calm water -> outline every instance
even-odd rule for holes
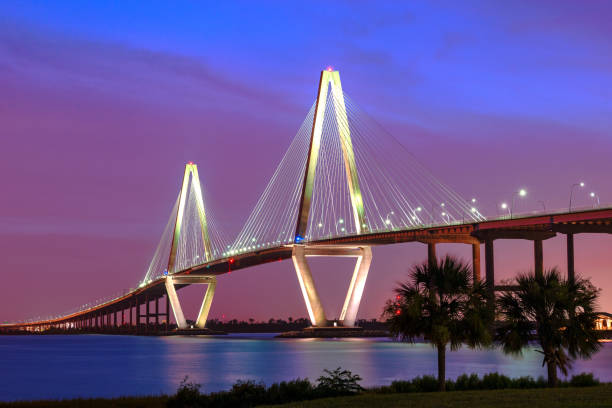
[[[436,354],[428,344],[402,344],[383,339],[316,340],[312,339],[273,339],[271,334],[254,335],[250,334],[219,337],[149,337],[98,335],[64,336],[0,336],[0,400],[136,395],[172,393],[186,374],[194,381],[202,384],[205,391],[228,389],[237,379],[255,379],[270,383],[300,377],[315,380],[325,368],[343,367],[361,375],[365,386],[389,384],[393,379],[407,379],[424,374],[436,374]],[[453,378],[465,372],[482,374],[494,371],[502,372],[510,376],[545,375],[540,354],[532,350],[526,351],[522,360],[509,357],[496,350],[476,351],[464,349],[447,354],[447,376]],[[576,361],[573,372],[590,371],[602,380],[612,382],[612,343],[607,343],[591,361]]]

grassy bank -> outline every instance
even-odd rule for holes
[[[292,407],[309,408],[322,407],[355,408],[366,407],[449,408],[503,408],[528,406],[532,408],[551,408],[555,407],[580,408],[600,408],[612,406],[612,383],[593,387],[579,388],[572,387],[555,389],[498,390],[463,391],[440,393],[416,393],[376,394],[368,393],[356,396],[329,398],[279,405],[269,405],[270,408]],[[60,401],[47,401],[0,403],[1,408],[7,407],[40,408],[44,407],[55,408],[96,408],[100,407],[133,408],[158,408],[166,407],[167,397],[143,397],[108,399],[79,399]]]
[[[572,408],[600,408],[612,406],[612,384],[583,388],[535,389],[519,390],[515,389],[501,390],[466,391],[440,393],[376,394],[364,394],[356,396],[329,398],[279,405],[269,405],[270,408],[290,407],[311,408],[331,408],[390,407],[423,408],[508,408],[512,407],[549,408],[557,407]]]
[[[150,397],[126,397],[110,399],[97,398],[93,399],[76,399],[57,401],[25,401],[4,403],[0,401],[0,408],[53,408],[105,408],[109,407],[114,408],[165,408],[167,403],[168,397],[164,396]]]

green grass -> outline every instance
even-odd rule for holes
[[[612,407],[612,383],[601,386],[578,388],[538,389],[519,390],[515,389],[480,391],[460,391],[441,393],[412,393],[378,394],[370,393],[349,397],[328,398],[288,404],[267,406],[271,408],[293,407],[308,408],[329,408],[392,407],[419,408],[502,408],[517,407],[540,408],[597,408]],[[128,408],[161,408],[166,406],[167,396],[158,397],[128,397],[112,399],[78,399],[58,401],[27,401],[7,403],[0,403],[0,408],[10,407],[37,408],[92,408],[105,407]]]
[[[540,408],[595,408],[612,407],[612,383],[601,386],[578,388],[540,389],[519,390],[515,389],[476,391],[459,391],[442,393],[376,394],[366,394],[350,397],[328,398],[281,405],[269,406],[276,408],[286,407],[321,408],[331,407],[336,408],[387,407],[424,408],[502,408],[517,407]]]
[[[124,408],[166,408],[167,396],[150,396],[148,397],[125,397],[110,399],[97,398],[93,399],[77,399],[54,401],[51,400],[39,401],[0,402],[0,408],[44,408],[97,408],[101,407]]]

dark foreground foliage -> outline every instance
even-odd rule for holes
[[[407,393],[438,392],[438,379],[433,376],[424,376],[405,381],[393,381],[391,385],[369,389],[362,388],[359,384],[361,377],[341,368],[333,370],[325,370],[325,375],[318,378],[316,386],[307,379],[299,379],[273,384],[267,388],[263,383],[251,381],[239,381],[228,391],[205,394],[199,392],[200,385],[183,380],[176,394],[168,398],[168,408],[181,408],[252,407],[260,405],[274,405],[323,398],[345,396],[361,393],[370,394]],[[501,389],[522,389],[545,388],[549,383],[542,377],[535,379],[531,377],[512,378],[496,373],[489,373],[480,378],[475,374],[461,376],[454,380],[446,380],[446,391],[488,390]],[[599,385],[599,381],[590,374],[584,373],[572,377],[569,381],[563,381],[558,384],[562,387],[582,387]]]
[[[253,381],[239,381],[228,391],[217,392],[208,394],[203,394],[199,392],[200,385],[188,382],[187,376],[181,384],[176,395],[170,397],[167,404],[169,408],[189,407],[194,408],[239,407],[250,407],[267,404],[277,404],[321,398],[353,395],[364,390],[359,384],[361,377],[339,367],[334,370],[324,370],[325,374],[318,378],[316,386],[307,379],[297,379],[273,384],[269,387]]]
[[[453,391],[482,390],[507,389],[523,389],[544,388],[548,387],[548,382],[544,377],[534,378],[529,376],[525,377],[513,378],[497,373],[490,373],[480,377],[475,374],[468,375],[464,374],[460,376],[454,381],[449,379],[446,382],[446,391]],[[435,376],[427,376],[417,377],[412,380],[404,381],[393,381],[390,386],[385,386],[370,390],[370,392],[387,393],[433,392],[438,390],[438,381]],[[578,387],[595,386],[600,384],[599,380],[595,379],[592,373],[583,373],[574,376],[568,381],[561,381],[558,386],[565,387]]]
[[[251,407],[263,405],[274,405],[312,400],[312,406],[333,407],[388,406],[390,394],[398,394],[392,397],[395,402],[407,398],[401,395],[413,394],[415,399],[411,404],[420,401],[417,405],[406,406],[424,406],[434,401],[460,394],[465,396],[459,398],[462,402],[451,406],[472,408],[477,405],[467,402],[470,398],[480,400],[486,395],[477,394],[471,395],[479,390],[499,390],[507,393],[511,390],[526,389],[499,396],[518,403],[527,398],[541,398],[544,407],[559,406],[558,392],[564,392],[558,389],[554,395],[547,392],[553,389],[537,391],[545,394],[530,394],[522,397],[518,393],[537,388],[547,388],[547,381],[543,378],[535,379],[531,377],[511,378],[495,373],[487,374],[481,378],[474,374],[460,376],[455,381],[447,380],[447,391],[469,391],[465,393],[440,393],[434,398],[423,399],[423,393],[437,391],[437,379],[432,376],[418,377],[410,381],[395,381],[389,386],[367,389],[362,389],[357,382],[361,379],[349,371],[338,368],[321,377],[315,386],[307,378],[273,384],[268,387],[252,381],[239,381],[229,391],[207,394],[201,394],[199,385],[184,380],[174,396],[141,397],[129,397],[109,399],[78,399],[55,401],[25,401],[4,403],[0,401],[0,408],[10,407],[21,408],[41,407],[60,408],[90,408],[105,407],[128,408],[185,407]],[[602,392],[589,391],[593,396],[587,398],[585,392],[570,391],[570,395],[583,395],[580,405],[571,405],[577,407],[609,406],[601,405],[601,401],[612,402],[610,385],[603,385],[594,389]],[[600,383],[591,374],[582,373],[558,384],[562,387],[580,387],[595,386]],[[351,395],[360,394],[348,400],[341,398],[325,398]],[[494,408],[510,406],[501,404]]]

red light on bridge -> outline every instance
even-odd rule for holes
[[[191,165],[195,164],[191,161],[187,163],[189,164],[187,165]]]
[[[230,258],[229,261],[230,264],[233,264],[235,260],[233,259],[235,258]]]
[[[401,310],[399,309],[397,309],[395,313],[396,315],[400,315],[401,314]]]
[[[327,69],[328,72],[332,72],[333,68],[330,66],[328,66]]]

